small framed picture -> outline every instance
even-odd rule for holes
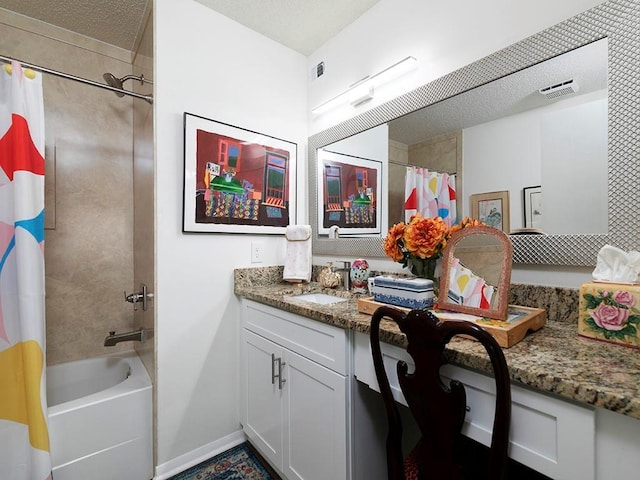
[[[541,186],[523,187],[524,225],[525,228],[541,228],[542,218],[542,197]]]
[[[509,190],[500,191],[477,194],[470,195],[472,217],[481,221],[487,225],[501,230],[508,234],[510,229],[509,212]]]

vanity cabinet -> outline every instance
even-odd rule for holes
[[[592,480],[596,478],[595,469],[596,456],[595,445],[596,409],[568,402],[512,384],[512,411],[509,455],[513,459],[555,479],[569,479]],[[486,445],[490,445],[495,402],[495,385],[492,377],[451,365],[444,365],[440,372],[446,385],[453,377],[465,385],[468,410],[462,432],[467,436]],[[368,335],[356,332],[354,340],[354,374],[358,381],[379,392],[372,360]],[[398,360],[404,360],[409,366],[409,371],[413,370],[413,362],[406,350],[389,344],[381,344],[384,362],[395,400],[406,406],[397,378],[396,367]]]
[[[242,299],[241,420],[245,434],[265,458],[288,480],[350,479],[350,451],[349,378],[349,331],[315,321],[265,305]]]

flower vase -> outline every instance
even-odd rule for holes
[[[440,257],[421,258],[410,255],[406,262],[410,272],[417,277],[428,279],[433,281],[434,294],[437,299],[439,288],[439,275],[435,274],[438,269]]]

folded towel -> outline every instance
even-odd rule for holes
[[[286,229],[286,234],[287,244],[285,262],[284,266],[283,279],[290,282],[311,281],[312,265],[311,234],[311,225],[289,225]]]

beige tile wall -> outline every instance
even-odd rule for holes
[[[123,293],[133,289],[133,163],[132,128],[133,116],[132,101],[129,97],[119,98],[112,92],[45,74],[43,78],[47,161],[55,166],[55,229],[46,229],[45,236],[47,363],[52,364],[101,355],[119,349],[131,349],[131,344],[124,343],[114,348],[103,347],[103,341],[109,330],[126,331],[134,328],[132,305],[124,302]],[[0,10],[1,54],[52,69],[101,82],[103,73],[108,71],[120,76],[131,73],[130,53],[62,31],[58,31],[47,25]]]

